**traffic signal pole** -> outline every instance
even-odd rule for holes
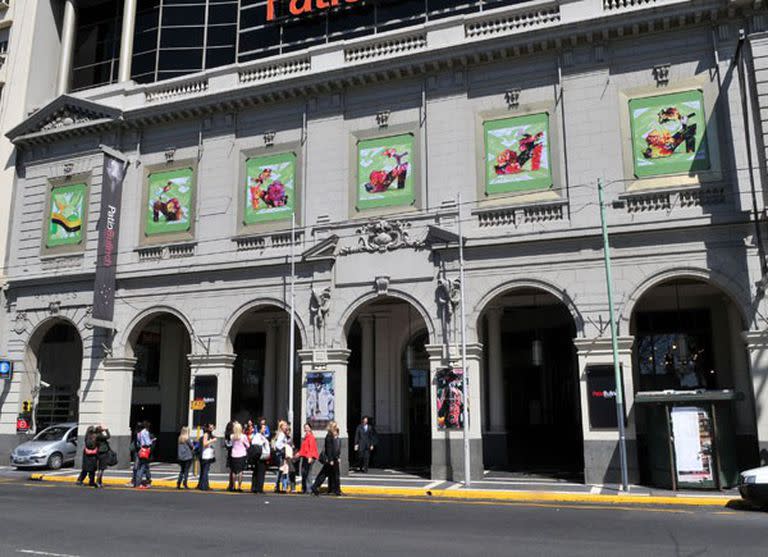
[[[628,491],[628,471],[625,430],[623,382],[618,352],[617,330],[615,321],[612,291],[612,277],[609,238],[605,212],[604,195],[604,189],[602,179],[598,179],[597,184],[600,210],[607,294],[609,310],[609,324],[611,332],[611,340],[613,359],[615,382],[617,421],[618,425],[622,491]]]

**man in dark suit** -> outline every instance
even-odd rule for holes
[[[376,444],[376,432],[371,424],[368,416],[363,416],[361,423],[357,426],[355,434],[354,449],[357,453],[358,457],[358,463],[359,471],[367,474],[370,460],[370,455]]]

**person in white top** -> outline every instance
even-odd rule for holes
[[[285,458],[285,449],[288,436],[288,425],[286,421],[280,420],[277,427],[277,433],[275,438],[273,447],[274,449],[275,463],[278,469],[277,479],[275,487],[275,493],[280,493],[283,476],[283,470],[282,470]]]
[[[263,493],[264,480],[268,461],[271,455],[270,444],[267,435],[267,427],[265,423],[260,423],[258,429],[254,430],[250,440],[252,445],[259,448],[260,452],[257,459],[254,464],[251,486],[251,493]]]

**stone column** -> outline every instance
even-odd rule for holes
[[[118,77],[118,82],[125,82],[130,81],[131,77],[133,47],[136,16],[137,0],[124,0],[122,27]]]
[[[618,430],[595,429],[591,427],[589,416],[589,396],[586,370],[589,365],[602,365],[613,366],[612,344],[609,336],[590,339],[573,339],[578,353],[578,370],[580,381],[580,396],[581,418],[584,442],[585,484],[598,484],[619,483],[621,478],[618,445]],[[634,336],[618,337],[619,361],[622,369],[625,409],[627,424],[625,429],[629,478],[630,483],[637,483],[639,478],[636,437],[636,418],[634,404],[634,389],[632,351]]]
[[[221,439],[221,443],[217,448],[217,459],[214,465],[214,471],[219,472],[224,471],[226,467],[225,449],[223,443],[223,436],[226,425],[231,418],[233,367],[236,358],[235,354],[223,353],[219,354],[192,354],[188,356],[191,374],[190,383],[190,393],[189,400],[194,400],[194,390],[195,378],[199,376],[217,376],[216,411],[216,434]],[[189,424],[193,423],[191,406],[189,412]]]
[[[264,386],[263,403],[263,414],[269,424],[271,429],[275,428],[274,421],[276,417],[275,399],[277,372],[276,345],[278,333],[276,320],[268,320],[266,323],[265,360]]]
[[[760,460],[762,464],[768,463],[768,391],[765,387],[768,383],[768,330],[757,331],[753,330],[741,333],[745,342],[751,370],[752,392],[744,394],[748,397],[754,397],[754,401],[756,417],[757,438],[760,454]]]
[[[110,447],[117,452],[120,467],[128,467],[130,463],[130,413],[131,409],[133,384],[132,380],[136,362],[136,358],[108,358],[103,361],[104,375],[104,400],[103,421],[111,433]]]
[[[64,10],[62,22],[61,43],[61,49],[59,61],[58,76],[56,91],[57,97],[70,92],[76,30],[76,17],[75,0],[64,0]]]
[[[301,364],[301,404],[299,409],[302,422],[306,421],[307,415],[307,388],[307,374],[316,371],[326,371],[334,373],[334,393],[335,397],[334,412],[334,420],[339,425],[342,452],[341,461],[341,474],[346,474],[349,469],[348,451],[349,443],[347,404],[348,387],[347,382],[347,366],[350,353],[349,349],[328,348],[330,349],[302,350],[297,351],[298,357]],[[314,430],[321,452],[323,446],[326,430],[323,428]]]
[[[506,428],[505,409],[505,400],[502,351],[501,324],[501,319],[503,312],[503,308],[492,308],[486,312],[488,341],[488,400],[490,415],[489,431],[496,433],[505,432]]]
[[[444,367],[461,368],[461,355],[458,348],[452,346],[447,356],[445,347],[440,344],[426,346],[430,361],[430,417],[432,436],[432,449],[431,478],[455,481],[464,481],[466,477],[464,461],[464,429],[439,429],[437,421],[437,371]],[[483,412],[480,397],[480,375],[483,346],[479,343],[467,343],[467,380],[469,393],[466,399],[468,413],[469,427],[470,468],[469,477],[474,480],[482,480],[484,467],[483,458],[482,418]]]
[[[374,330],[374,318],[370,314],[359,317],[362,331],[361,370],[361,409],[362,415],[367,415],[372,416],[374,413],[374,345],[375,341]]]
[[[287,419],[289,382],[288,380],[289,374],[289,360],[288,356],[289,348],[288,321],[280,318],[277,322],[275,370],[276,368],[275,392],[276,390],[275,415],[276,420]]]

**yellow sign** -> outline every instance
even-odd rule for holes
[[[205,400],[201,400],[197,399],[199,400],[193,400],[190,402],[190,406],[193,411],[199,411],[204,409],[206,405]]]

